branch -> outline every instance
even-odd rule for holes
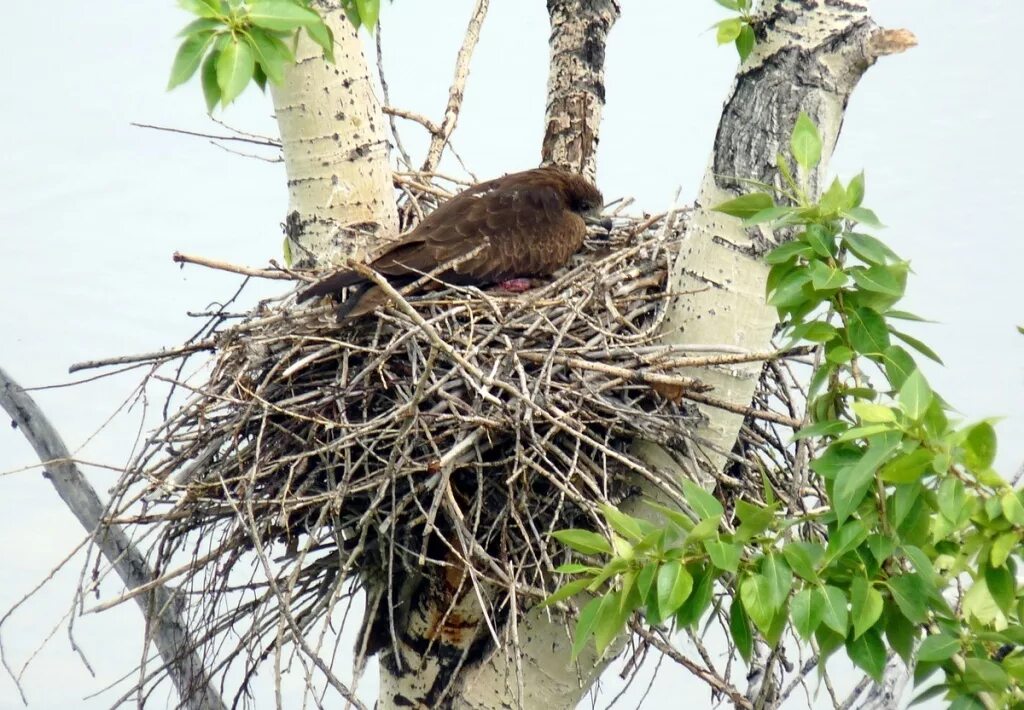
[[[548,0],[551,34],[549,39],[550,59],[545,122],[545,134],[542,145],[542,164],[553,165],[581,173],[593,180],[596,175],[596,152],[602,111],[605,103],[604,66],[607,35],[621,13],[617,0]]]
[[[61,438],[29,395],[0,368],[0,403],[34,448],[44,466],[44,477],[48,478],[62,499],[86,530],[92,533],[103,531],[92,540],[112,565],[129,590],[151,583],[154,576],[142,554],[135,548],[120,527],[112,524],[101,524],[105,506],[73,461],[71,455]],[[202,661],[196,652],[198,645],[190,636],[182,619],[177,612],[180,602],[163,586],[153,589],[151,594],[139,595],[136,599],[146,619],[152,638],[178,691],[183,706],[191,710],[220,710],[226,707],[211,685]]]
[[[457,55],[454,79],[449,90],[449,97],[442,123],[437,131],[430,131],[433,133],[427,156],[421,169],[425,172],[431,172],[438,166],[444,149],[456,125],[464,94],[465,85],[468,77],[470,60],[479,38],[480,30],[488,9],[489,0],[477,0],[468,25],[462,45]]]

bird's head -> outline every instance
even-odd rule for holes
[[[613,227],[611,219],[602,215],[604,203],[603,195],[596,187],[583,177],[578,175],[571,175],[566,185],[566,192],[569,209],[580,216],[586,224],[600,227],[610,233]]]

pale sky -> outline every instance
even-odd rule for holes
[[[7,58],[0,71],[5,90],[0,111],[0,221],[7,264],[0,321],[0,364],[27,388],[67,382],[67,365],[82,360],[174,346],[199,326],[184,313],[228,297],[240,282],[234,276],[171,264],[175,249],[254,266],[279,256],[286,202],[283,166],[230,155],[203,140],[132,128],[129,121],[218,133],[224,130],[207,120],[197,84],[164,92],[178,31],[189,18],[170,1],[117,3],[53,0],[6,4],[0,33]],[[913,264],[906,307],[937,322],[911,329],[944,356],[946,367],[926,367],[933,386],[968,419],[1001,416],[999,470],[1010,475],[1024,460],[1024,339],[1014,327],[1024,323],[1018,208],[1024,201],[1024,152],[1018,139],[1022,102],[1013,29],[1024,26],[1024,4],[994,0],[955,3],[930,0],[875,0],[878,22],[915,31],[921,46],[873,66],[854,93],[832,169],[845,179],[865,168],[868,204],[889,227],[881,236]],[[608,103],[601,135],[598,181],[608,199],[633,195],[640,210],[665,210],[678,186],[691,201],[707,160],[720,108],[737,64],[732,48],[717,48],[707,28],[725,14],[712,0],[622,0],[623,16],[610,35],[607,70]],[[547,68],[547,19],[543,0],[494,0],[476,53],[454,145],[481,179],[537,165]],[[106,708],[118,693],[82,700],[133,669],[142,633],[138,609],[129,605],[76,621],[76,638],[97,671],[93,679],[71,651],[61,618],[69,610],[80,567],[74,562],[0,630],[7,654],[19,667],[54,626],[58,631],[22,679],[33,708]],[[0,587],[0,614],[33,587],[82,538],[80,528],[33,465],[37,460],[19,432],[3,426],[0,442],[0,552],[5,578]],[[387,75],[395,105],[439,119],[471,0],[398,0],[382,15]],[[88,461],[123,466],[140,419],[129,413],[89,440],[133,388],[135,373],[82,386],[36,392],[35,396],[73,451]],[[681,669],[665,662],[644,707],[677,707],[682,696],[701,704],[708,694]],[[240,128],[274,134],[269,100],[251,88],[222,118]],[[12,682],[0,673],[0,709],[19,705]],[[422,155],[423,133],[404,123],[403,140],[414,155]],[[597,705],[604,708],[619,686],[614,663]],[[101,493],[116,479],[108,469],[86,469]],[[249,288],[249,301],[281,290],[273,282]],[[633,707],[645,689],[647,674],[626,696]],[[375,682],[367,677],[360,694],[372,699]]]

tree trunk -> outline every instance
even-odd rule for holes
[[[550,60],[545,123],[546,128],[542,146],[542,165],[554,165],[583,174],[593,181],[596,175],[596,156],[601,116],[605,101],[604,66],[606,41],[609,31],[619,16],[620,8],[617,0],[548,0],[551,31],[549,42]]]
[[[371,81],[358,34],[336,2],[331,2],[332,9],[322,12],[335,37],[335,65],[324,61],[321,48],[300,31],[295,64],[286,68],[284,83],[271,89],[288,179],[289,206],[286,230],[292,262],[296,267],[322,267],[343,263],[346,256],[358,256],[374,245],[398,235],[397,206],[394,198],[385,121]]]

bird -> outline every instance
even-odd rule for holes
[[[560,269],[582,245],[589,225],[598,225],[606,232],[612,231],[611,219],[601,216],[603,197],[597,187],[581,175],[555,167],[543,167],[510,174],[474,185],[440,205],[407,234],[388,245],[366,264],[398,289],[442,267],[435,279],[451,285],[502,285],[512,292],[528,289],[530,277],[545,277]],[[336,310],[339,322],[367,314],[388,301],[380,287],[352,268],[336,271],[299,293],[298,303],[320,296],[338,296],[345,287],[358,287]],[[428,279],[421,289],[437,286]]]

